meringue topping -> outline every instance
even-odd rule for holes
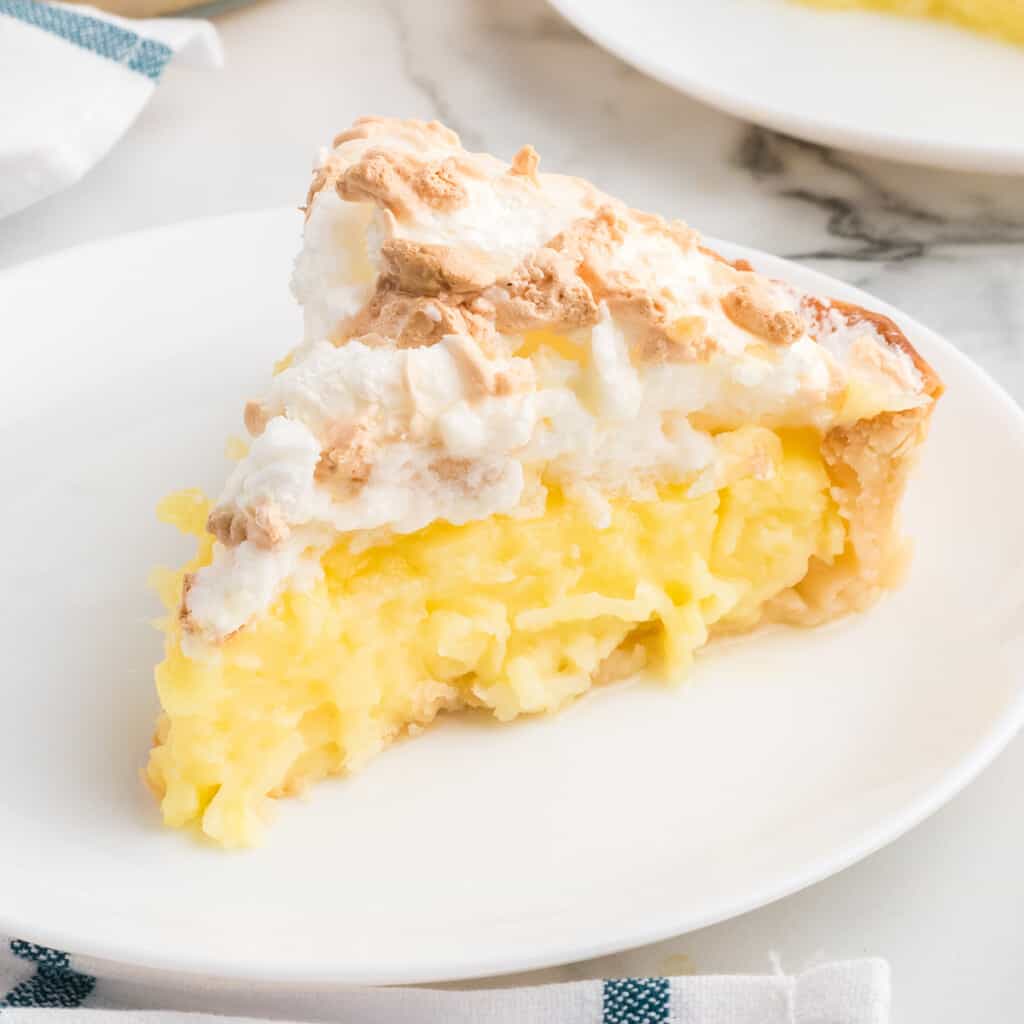
[[[829,429],[842,424],[850,382],[857,383],[857,416],[910,409],[929,400],[913,357],[888,339],[884,326],[717,257],[688,226],[631,209],[581,179],[540,172],[537,151],[523,146],[510,163],[463,150],[456,135],[436,123],[364,117],[322,154],[307,199],[304,243],[293,274],[293,291],[304,310],[305,338],[264,395],[246,405],[244,421],[253,439],[211,514],[209,528],[217,540],[213,562],[191,578],[182,609],[192,639],[215,643],[261,613],[283,588],[315,575],[322,551],[342,537],[360,538],[419,530],[438,519],[457,524],[498,514],[525,515],[542,512],[544,487],[556,486],[581,499],[601,523],[613,493],[651,500],[659,481],[716,480],[715,430],[748,423]]]

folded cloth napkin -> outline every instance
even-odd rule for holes
[[[216,31],[208,21],[177,19],[126,20],[85,6],[23,0],[0,0],[0,218],[75,183],[112,148],[146,105],[169,61],[176,55],[200,66],[215,67],[222,65],[222,52]]]
[[[236,1024],[257,1019],[331,1021],[341,1024],[885,1024],[889,1019],[889,970],[884,960],[870,959],[823,963],[793,977],[779,973],[760,976],[691,976],[671,978],[634,978],[503,989],[443,990],[423,988],[350,989],[315,993],[277,988],[231,987],[199,981],[174,983],[151,971],[135,976],[119,967],[114,978],[95,975],[99,964],[27,942],[0,940],[0,1020],[5,1024]]]

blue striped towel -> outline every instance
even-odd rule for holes
[[[820,964],[798,975],[700,976],[583,981],[548,986],[457,991],[419,988],[352,989],[321,993],[265,987],[238,986],[195,980],[187,984],[164,975],[99,964],[27,942],[0,940],[0,1020],[5,1024],[59,1024],[54,1018],[78,1024],[239,1024],[265,1019],[337,1021],[347,1024],[885,1024],[889,1019],[889,973],[885,961],[869,959]]]
[[[27,0],[0,0],[0,217],[8,215],[75,183],[114,146],[146,105],[170,60],[178,56],[199,66],[219,67],[223,59],[217,32],[209,22],[185,19],[125,20],[85,6]]]

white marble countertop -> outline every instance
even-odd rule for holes
[[[796,258],[864,287],[937,329],[981,363],[1019,401],[1024,400],[1024,178],[987,178],[885,164],[787,139],[727,118],[648,80],[587,42],[539,0],[344,0],[266,0],[218,17],[228,62],[221,73],[172,68],[126,140],[78,186],[0,223],[0,268],[85,241],[188,218],[300,202],[316,145],[364,112],[440,118],[460,133],[467,145],[509,155],[524,141],[534,143],[548,167],[579,173],[640,206],[684,218],[707,233]],[[833,878],[757,912],[655,946],[595,961],[533,973],[522,980],[555,980],[598,975],[770,970],[770,952],[792,971],[816,957],[883,955],[893,963],[896,1022],[1010,1024],[1024,1007],[1024,815],[1020,811],[1024,740],[1020,737],[984,776],[936,816],[882,852]]]

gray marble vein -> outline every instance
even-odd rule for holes
[[[867,166],[835,150],[752,126],[745,132],[733,156],[734,163],[749,172],[758,189],[812,207],[824,215],[825,244],[813,251],[788,253],[793,259],[853,259],[885,262],[918,259],[944,247],[979,247],[1024,245],[1024,190],[1009,181],[1005,190],[965,200],[964,194],[920,195],[910,182],[902,183],[887,179],[884,168]]]
[[[462,122],[447,97],[444,79],[431,72],[431,62],[416,44],[418,37],[414,21],[409,17],[404,5],[396,0],[382,0],[380,7],[387,12],[392,22],[399,48],[402,70],[406,77],[423,95],[431,107],[434,118],[441,121],[458,133],[466,146],[478,145],[478,137],[473,127]]]

